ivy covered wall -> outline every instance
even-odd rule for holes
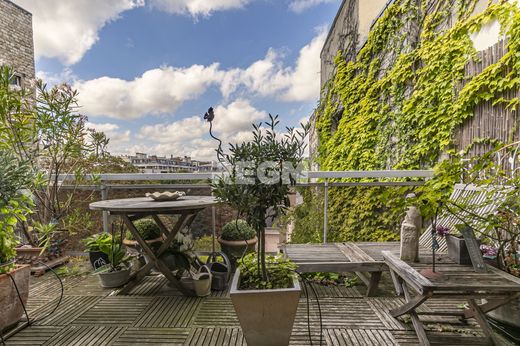
[[[335,74],[324,87],[321,101],[315,112],[316,129],[319,142],[317,159],[322,170],[422,169],[435,167],[446,156],[454,153],[454,136],[459,126],[473,116],[475,106],[482,102],[491,100],[496,107],[505,107],[515,112],[519,102],[518,97],[504,98],[510,90],[517,90],[520,83],[520,9],[516,1],[491,1],[484,11],[475,15],[473,10],[479,1],[472,0],[435,1],[431,0],[396,0],[385,12],[371,31],[367,42],[352,61],[345,61],[339,51],[335,63]],[[379,240],[398,239],[398,230],[404,208],[403,194],[407,192],[400,189],[376,188],[338,188],[330,190],[329,233],[330,241],[351,240]],[[470,78],[465,75],[465,66],[478,56],[470,36],[480,31],[483,26],[496,20],[499,22],[507,43],[507,52],[496,62]],[[299,223],[306,223],[304,214]],[[301,239],[307,241],[318,239]]]

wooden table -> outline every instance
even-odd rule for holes
[[[184,287],[173,274],[160,257],[170,246],[174,240],[177,233],[184,228],[189,228],[198,212],[217,203],[213,197],[201,196],[185,196],[178,200],[174,201],[157,202],[148,197],[110,200],[96,202],[90,204],[90,209],[95,210],[106,211],[111,215],[117,215],[121,218],[141,247],[143,252],[149,257],[149,262],[138,271],[131,276],[131,281],[123,289],[120,293],[128,292],[133,287],[154,267],[159,271],[176,287],[184,294],[190,296],[195,294]],[[151,216],[158,226],[165,238],[163,243],[158,250],[154,252],[150,246],[140,235],[133,222],[140,219]],[[179,215],[178,220],[172,228],[168,229],[158,216],[160,215]]]
[[[500,345],[499,341],[495,337],[490,326],[485,317],[485,313],[493,310],[515,299],[520,297],[520,279],[488,265],[482,272],[475,272],[474,267],[470,265],[461,265],[453,263],[445,254],[437,254],[436,272],[442,273],[442,276],[434,278],[427,278],[421,275],[421,271],[431,268],[432,254],[421,254],[419,263],[408,263],[400,260],[397,252],[382,251],[385,262],[388,266],[398,295],[404,294],[406,303],[390,312],[393,317],[398,317],[405,314],[409,314],[421,345],[431,345],[418,315],[457,316],[463,319],[475,318],[491,345]],[[432,297],[459,298],[467,300],[468,308],[461,312],[445,311],[417,312],[417,308]],[[477,299],[486,298],[487,303],[479,305]]]

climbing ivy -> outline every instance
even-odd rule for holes
[[[506,100],[500,96],[506,91],[517,89],[520,83],[520,9],[516,2],[501,1],[491,4],[481,14],[473,15],[477,0],[442,1],[412,0],[397,0],[386,10],[369,35],[368,40],[354,61],[345,61],[339,52],[335,61],[335,74],[324,88],[322,99],[316,110],[316,127],[319,139],[318,158],[322,170],[420,169],[437,167],[443,154],[454,154],[454,132],[462,123],[473,115],[474,107],[483,101],[493,101],[516,111],[519,99]],[[405,204],[403,198],[407,190],[382,188],[337,188],[330,191],[330,232],[332,240],[394,240]],[[469,61],[478,57],[469,35],[479,32],[482,26],[494,20],[498,21],[508,41],[508,52],[497,62],[470,79],[465,74],[465,67]],[[458,177],[451,169],[450,174],[438,174],[442,186],[451,186]],[[454,20],[452,8],[455,4],[458,10]],[[438,168],[439,172],[447,171],[441,164]],[[450,192],[448,187],[441,192],[445,194]]]

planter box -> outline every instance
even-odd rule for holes
[[[7,274],[0,275],[0,332],[4,331],[17,324],[24,313],[22,304],[21,304],[16,290],[11,280]],[[15,270],[11,271],[10,275],[14,278],[22,299],[22,300],[26,306],[29,293],[30,265],[23,265],[21,266],[17,266]]]
[[[455,263],[465,265],[470,265],[472,262],[464,239],[456,237],[451,235],[447,235],[446,240],[448,255]]]
[[[241,325],[244,336],[249,346],[281,346],[288,345],[290,338],[299,301],[301,290],[299,282],[295,277],[293,288],[265,290],[238,290],[240,275],[240,270],[236,270],[230,290],[230,296]]]

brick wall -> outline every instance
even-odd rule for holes
[[[25,83],[30,79],[35,78],[34,53],[33,35],[32,24],[32,14],[8,0],[0,0],[0,65],[6,64],[12,66]]]

